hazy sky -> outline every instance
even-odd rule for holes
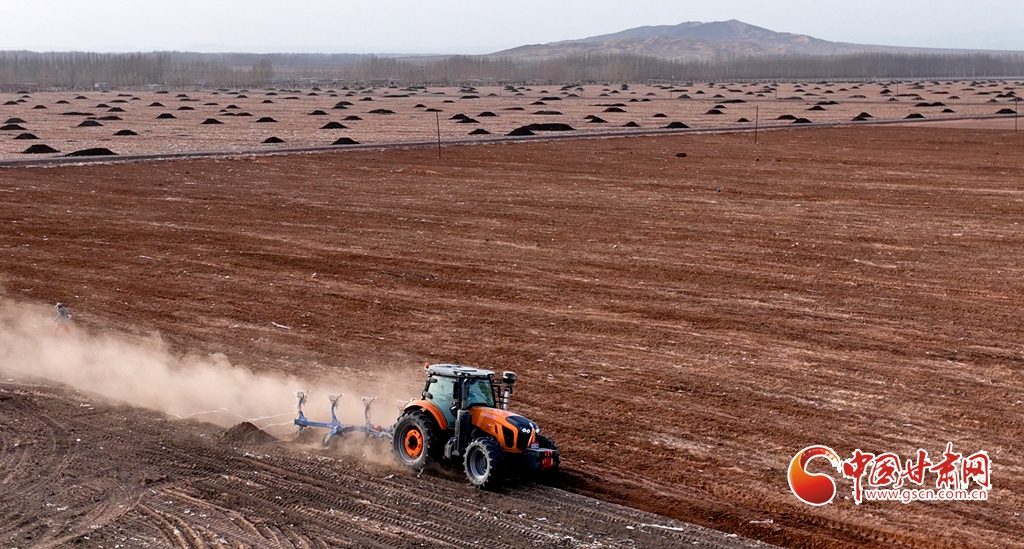
[[[776,31],[811,35],[825,40],[886,45],[1024,51],[1024,0],[712,0],[542,0],[170,0],[0,0],[0,49],[7,50],[113,52],[167,50],[214,52],[439,53],[488,53],[515,46],[587,37],[647,25],[672,25],[687,21],[720,21],[734,19]]]

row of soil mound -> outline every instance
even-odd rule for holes
[[[97,147],[72,152],[63,156],[70,157],[112,156],[117,154],[109,149]],[[22,151],[22,154],[52,154],[59,153],[59,150],[45,144],[35,144]],[[348,137],[338,138],[332,145],[356,145],[360,143]],[[273,136],[262,141],[263,144],[277,144],[286,143],[283,139]],[[125,136],[138,134],[130,130],[122,130],[115,135],[121,135]],[[31,134],[23,134],[31,137],[16,137],[16,139],[39,139]],[[473,135],[490,134],[485,130],[476,130]]]

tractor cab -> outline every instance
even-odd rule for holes
[[[493,383],[494,372],[475,368],[451,365],[433,365],[426,368],[428,376],[421,397],[436,405],[445,418],[447,425],[455,425],[458,410],[467,410],[475,406],[494,408],[496,402],[504,402],[504,409],[507,409],[507,398],[503,401],[500,388]],[[516,375],[507,371],[501,385],[508,386],[509,395]]]

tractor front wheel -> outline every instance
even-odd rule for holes
[[[414,471],[421,471],[437,455],[440,445],[436,437],[439,430],[435,420],[425,412],[419,411],[413,411],[402,415],[396,423],[393,442],[393,452],[398,463],[407,468]]]
[[[494,489],[501,484],[504,472],[505,452],[493,438],[482,437],[474,440],[467,446],[464,459],[464,467],[467,478],[472,485],[484,489]]]

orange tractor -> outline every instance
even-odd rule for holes
[[[493,371],[448,364],[426,365],[427,380],[420,399],[407,403],[394,427],[393,449],[396,460],[406,468],[419,471],[432,462],[462,462],[465,474],[472,485],[482,488],[495,488],[511,473],[519,471],[535,474],[550,475],[558,470],[559,454],[555,442],[541,434],[537,423],[507,410],[516,376],[513,372],[504,372],[498,381]]]

